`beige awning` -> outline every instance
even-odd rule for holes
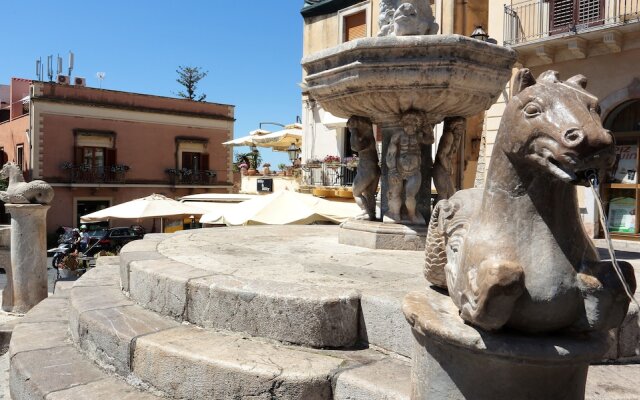
[[[223,214],[224,223],[229,226],[266,224],[273,225],[298,224],[309,224],[320,221],[340,223],[361,213],[359,207],[354,203],[334,202],[309,195],[290,191],[281,191],[258,197],[235,205]],[[202,218],[207,218],[206,213]]]

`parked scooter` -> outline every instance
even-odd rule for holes
[[[47,252],[52,258],[52,267],[56,269],[65,256],[72,252],[73,243],[77,240],[77,236],[74,235],[74,230],[70,228],[64,228],[65,232],[59,236],[58,243],[58,247],[49,249],[48,248]]]

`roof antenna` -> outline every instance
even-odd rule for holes
[[[59,53],[57,56],[57,71],[56,75],[58,75],[62,74],[63,70],[63,62],[62,57],[59,56]]]
[[[37,59],[36,60],[36,75],[38,79],[38,81],[42,81],[42,63],[41,58]]]
[[[47,74],[50,82],[53,81],[53,64],[52,66],[53,57],[54,56],[50,55],[48,56],[47,57]]]
[[[69,51],[69,63],[68,74],[70,78],[74,67],[74,56],[73,52]]]
[[[96,75],[100,83],[99,82],[99,87],[101,90],[102,86],[102,82],[104,79],[106,75],[106,73],[104,72],[97,72]]]

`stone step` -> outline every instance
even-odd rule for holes
[[[143,307],[179,321],[186,321],[205,328],[228,330],[290,343],[320,348],[331,347],[349,347],[362,341],[407,357],[410,353],[411,332],[401,313],[402,298],[408,291],[421,289],[425,284],[422,275],[423,253],[417,252],[374,251],[338,244],[336,227],[282,227],[250,227],[201,230],[155,237],[129,243],[121,253],[121,286],[129,292],[130,298]],[[272,243],[273,236],[281,236],[282,243]]]
[[[398,373],[390,379],[384,377],[383,370],[389,368],[404,372],[405,382],[409,377],[407,360],[395,359],[375,350],[321,350],[285,345],[277,342],[229,332],[221,332],[178,323],[135,305],[118,289],[118,265],[101,262],[97,268],[87,273],[70,291],[71,318],[70,325],[73,337],[88,356],[123,376],[132,376],[172,397],[193,399],[262,398],[299,399],[408,398],[408,393],[400,397]],[[374,380],[366,381],[372,371],[379,371]],[[349,397],[356,393],[364,397]]]
[[[157,396],[144,392],[105,372],[83,355],[73,346],[69,331],[68,306],[69,291],[64,284],[57,287],[55,295],[41,302],[28,313],[14,328],[9,351],[10,363],[10,373],[9,382],[11,398],[15,400],[32,400],[36,399],[61,400],[81,399],[104,400],[117,398],[130,400],[139,399],[145,400],[160,399]]]

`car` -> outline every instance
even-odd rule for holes
[[[142,239],[144,235],[144,232],[136,227],[114,227],[106,230],[100,238],[85,252],[85,256],[93,257],[98,253],[102,251],[112,252],[118,254],[124,245],[132,241]]]

